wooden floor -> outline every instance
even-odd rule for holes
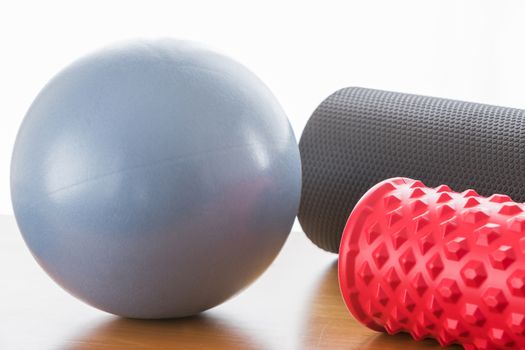
[[[283,250],[274,263],[259,280],[235,298],[196,317],[165,321],[145,321],[122,319],[92,308],[75,299],[55,285],[34,261],[23,242],[12,217],[0,215],[0,349],[40,349],[180,349],[252,349],[441,349],[437,343],[431,340],[416,342],[406,335],[389,336],[372,331],[354,321],[341,300],[338,290],[336,256],[322,251],[316,247],[300,232],[292,233]]]

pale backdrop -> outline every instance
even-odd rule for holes
[[[328,95],[340,87],[359,86],[423,94],[525,108],[524,84],[525,80],[525,1],[396,0],[334,1],[190,1],[49,1],[1,1],[0,9],[0,214],[12,213],[9,195],[9,164],[12,147],[18,127],[33,98],[50,77],[80,55],[118,40],[134,38],[172,37],[202,41],[232,56],[250,68],[266,82],[283,105],[298,137],[313,109]]]

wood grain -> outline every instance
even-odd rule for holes
[[[0,271],[2,278],[0,289],[0,349],[101,349],[106,350],[139,349],[368,349],[441,349],[434,340],[416,342],[406,335],[389,336],[371,331],[354,320],[346,309],[340,297],[337,280],[336,256],[318,249],[301,232],[293,232],[282,251],[273,264],[260,279],[233,299],[198,316],[184,319],[157,321],[144,321],[118,318],[87,306],[62,290],[47,276],[34,260],[25,246],[12,217],[0,216]]]

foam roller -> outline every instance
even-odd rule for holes
[[[359,198],[373,185],[384,179],[401,176],[420,179],[432,187],[445,182],[459,191],[475,187],[480,194],[488,196],[493,193],[506,193],[519,202],[525,202],[525,111],[521,110],[438,98],[359,88],[347,88],[338,91],[326,99],[315,111],[306,126],[300,141],[300,148],[303,171],[302,197],[298,217],[303,229],[311,240],[320,247],[329,251],[338,252],[341,234],[348,216]]]
[[[349,218],[342,237],[339,261],[339,280],[344,301],[354,317],[372,329],[389,333],[408,332],[417,340],[429,337],[435,338],[444,346],[454,343],[463,345],[465,349],[525,349],[525,206],[512,201],[508,196],[495,194],[487,198],[479,196],[473,189],[460,193],[452,192],[448,186],[427,187],[420,182],[406,178],[394,178],[382,182],[370,189],[356,205]]]

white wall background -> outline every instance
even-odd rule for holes
[[[50,77],[80,55],[118,40],[136,37],[172,37],[202,41],[229,54],[249,67],[269,85],[287,112],[298,137],[313,109],[328,95],[341,87],[356,86],[386,89],[525,108],[525,1],[404,0],[326,1],[231,1],[227,0],[149,1],[16,1],[0,0],[0,214],[12,213],[9,195],[9,165],[12,148],[18,127],[33,98]]]

